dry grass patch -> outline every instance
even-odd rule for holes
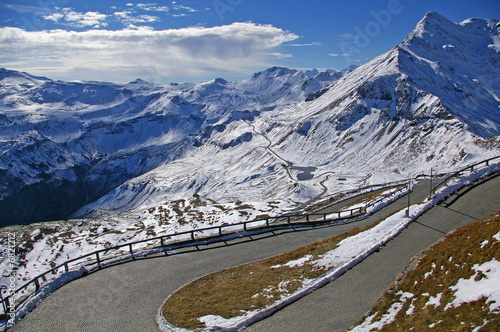
[[[402,308],[396,316],[393,322],[384,326],[381,331],[407,331],[413,328],[414,332],[435,329],[439,331],[473,331],[476,327],[478,331],[500,331],[500,310],[490,311],[490,303],[484,298],[468,303],[463,303],[457,307],[447,305],[455,301],[455,290],[450,288],[456,285],[460,279],[470,279],[475,276],[476,282],[486,277],[483,273],[478,272],[472,267],[496,260],[500,262],[500,243],[498,239],[500,232],[500,212],[495,215],[472,223],[457,230],[447,235],[444,240],[433,245],[428,252],[402,282],[394,290],[388,290],[384,296],[384,300],[372,311],[377,315],[370,321],[375,322],[388,313],[393,305],[402,304]],[[401,294],[411,293],[412,297],[402,301]],[[435,299],[439,298],[438,304],[429,304],[430,298]]]
[[[327,252],[335,249],[340,241],[376,226],[386,218],[383,218],[372,224],[361,228],[357,227],[349,231],[334,237],[320,241],[305,247],[283,254],[266,259],[224,270],[205,276],[187,285],[171,295],[162,308],[163,315],[169,323],[175,326],[193,330],[205,327],[198,318],[208,315],[216,315],[227,319],[240,316],[246,311],[251,311],[265,308],[280,300],[282,296],[293,293],[300,289],[306,279],[317,279],[326,273],[327,269],[305,263],[290,267],[284,265],[290,262],[307,257],[311,257],[311,262]]]

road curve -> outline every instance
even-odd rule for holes
[[[284,331],[341,331],[347,329],[361,318],[383,294],[397,276],[405,267],[413,256],[434,243],[447,233],[471,222],[493,214],[500,210],[500,174],[496,174],[461,190],[425,213],[408,226],[399,236],[389,242],[382,250],[371,255],[359,264],[334,281],[285,308],[267,319],[253,325],[245,330],[250,332],[271,331],[275,332]]]
[[[354,223],[318,227],[310,229],[284,230],[262,235],[194,248],[180,250],[168,256],[157,255],[109,267],[67,284],[48,297],[32,312],[8,331],[159,331],[155,319],[157,311],[167,296],[184,285],[208,273],[292,250],[344,232],[355,227],[369,224],[407,205],[407,198],[403,197],[374,215]],[[421,217],[379,253],[373,255],[335,281],[309,295],[265,320],[250,327],[249,331],[328,331],[345,329],[358,320],[382,294],[414,254],[443,236],[447,231],[473,220],[496,212],[495,207],[500,206],[500,196],[495,190],[500,185],[500,177],[495,177],[481,185],[468,189],[458,199],[450,198],[452,204],[447,207],[440,206],[432,209]],[[411,196],[413,201],[420,201],[428,194],[429,184],[425,181],[416,186]],[[493,200],[489,204],[483,198],[485,194],[490,194]]]

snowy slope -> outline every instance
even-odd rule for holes
[[[418,88],[438,97],[453,115],[469,126],[473,132],[483,137],[498,136],[500,132],[500,111],[499,107],[500,95],[500,82],[498,78],[500,43],[500,24],[498,20],[469,19],[459,24],[450,21],[436,13],[429,13],[417,26],[415,30],[407,37],[400,47],[400,71],[413,79]],[[419,75],[414,75],[417,66]]]
[[[374,182],[382,182],[429,172],[431,168],[442,172],[452,170],[477,160],[499,154],[499,119],[498,78],[500,69],[498,65],[498,20],[468,20],[458,24],[450,21],[436,13],[429,13],[400,45],[341,77],[335,84],[316,98],[298,103],[282,104],[254,117],[231,122],[212,134],[205,144],[173,162],[161,166],[139,177],[128,181],[108,195],[80,210],[79,216],[97,215],[104,212],[143,211],[179,199],[188,199],[196,195],[219,202],[227,203],[236,201],[259,202],[279,201],[284,206],[291,206],[347,188]],[[284,86],[267,85],[259,79],[262,72],[241,83],[250,94],[255,93],[254,85],[257,81],[261,92],[270,91],[274,94]],[[292,73],[291,80],[299,73],[275,67],[265,72],[279,80],[285,72]],[[296,92],[293,88],[279,94],[285,99]]]
[[[219,79],[199,84],[173,84],[162,86],[138,80],[125,85],[97,82],[62,82],[2,69],[0,75],[0,152],[0,213],[3,219],[1,224],[26,223],[64,218],[85,204],[99,198],[125,181],[140,175],[162,164],[170,162],[203,145],[213,133],[221,131],[231,122],[246,119],[251,120],[262,112],[280,105],[295,103],[305,99],[317,89],[333,84],[341,74],[319,73],[312,78],[299,71],[282,68],[272,68],[241,82],[229,82]]]

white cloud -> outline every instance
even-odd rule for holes
[[[119,21],[125,25],[130,28],[133,25],[139,23],[151,23],[156,22],[160,20],[159,17],[150,15],[133,15],[133,12],[129,11],[123,11],[119,12],[116,12],[113,14]]]
[[[349,56],[349,54],[345,53],[329,53],[328,55],[333,57],[344,56]]]
[[[155,3],[148,3],[146,4],[140,3],[135,6],[138,8],[147,11],[167,12],[170,10],[167,6],[159,6]]]
[[[272,58],[280,59],[284,59],[293,57],[293,55],[291,54],[287,54],[276,52],[271,53],[265,54],[269,57]]]
[[[7,68],[23,70],[60,79],[71,79],[104,80],[120,82],[127,82],[139,77],[159,80],[165,77],[183,77],[188,80],[193,77],[246,74],[256,68],[261,68],[266,65],[265,60],[270,54],[277,58],[289,56],[273,52],[275,48],[287,42],[295,40],[298,36],[270,25],[259,25],[252,23],[232,23],[234,24],[209,28],[197,27],[156,31],[142,27],[115,31],[105,30],[91,30],[79,32],[58,30],[40,31],[27,31],[17,28],[0,28],[0,63]]]
[[[181,11],[182,10],[184,10],[193,13],[191,12],[196,12],[198,11],[194,9],[194,8],[182,5],[175,5],[174,3],[173,8],[173,9]]]
[[[313,43],[297,44],[287,44],[286,46],[298,47],[315,46],[322,46],[322,43],[318,42],[311,42]]]
[[[61,12],[57,12],[52,14],[43,16],[44,19],[53,21],[57,23],[66,24],[70,26],[78,27],[80,28],[90,26],[97,27],[106,26],[107,24],[103,22],[108,15],[97,12],[90,11],[85,13],[76,12],[69,8],[62,8]]]
[[[345,41],[353,41],[357,40],[358,36],[355,35],[351,33],[344,33],[344,34],[337,35],[339,39]]]

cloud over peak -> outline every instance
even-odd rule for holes
[[[141,77],[147,79],[159,80],[174,77],[216,76],[241,74],[250,69],[262,67],[269,54],[280,55],[275,49],[282,44],[297,39],[297,35],[269,25],[237,22],[229,25],[210,27],[195,27],[154,31],[148,28],[141,28],[117,30],[90,30],[81,32],[60,30],[38,31],[27,31],[17,28],[0,28],[0,60],[5,67],[25,70],[38,74],[50,73],[57,78],[66,79],[101,80],[125,82]]]

